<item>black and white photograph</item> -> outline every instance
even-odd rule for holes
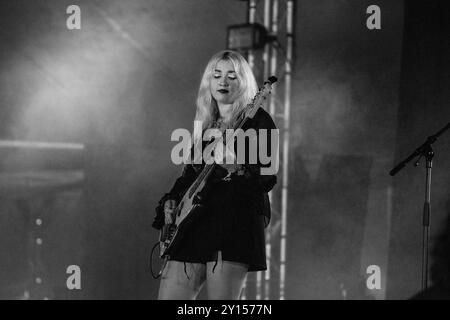
[[[0,300],[171,300],[171,314],[183,318],[269,316],[279,312],[283,305],[274,300],[450,300],[450,21],[447,0],[0,0]],[[190,300],[220,300],[221,304],[193,304]]]

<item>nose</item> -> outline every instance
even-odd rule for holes
[[[227,77],[226,76],[222,76],[219,81],[219,86],[222,86],[227,87],[229,85],[227,79]]]

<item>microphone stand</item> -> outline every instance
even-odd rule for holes
[[[415,151],[393,168],[389,173],[392,177],[393,176],[405,167],[410,161],[418,156],[419,157],[414,165],[418,166],[421,158],[425,156],[426,162],[426,175],[425,198],[422,223],[423,227],[422,242],[422,291],[428,289],[428,252],[429,232],[431,209],[431,184],[432,162],[434,156],[434,152],[431,145],[437,140],[437,138],[450,128],[450,122],[435,134],[428,137],[426,141],[422,145],[415,149]]]

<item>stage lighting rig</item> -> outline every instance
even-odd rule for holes
[[[263,25],[256,23],[248,23],[242,24],[228,26],[227,31],[227,48],[231,50],[245,50],[258,49],[263,48],[265,44],[273,40],[274,37],[270,36],[266,29]]]

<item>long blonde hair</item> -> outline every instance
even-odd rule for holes
[[[258,87],[252,71],[248,63],[242,55],[237,52],[229,50],[225,50],[217,53],[210,59],[206,67],[201,80],[196,103],[196,113],[195,120],[202,122],[202,130],[194,130],[194,141],[202,140],[201,135],[204,130],[212,127],[214,122],[217,118],[219,113],[217,103],[211,93],[210,86],[210,82],[217,64],[220,60],[230,61],[233,65],[235,71],[239,82],[239,92],[238,97],[235,101],[232,106],[230,126],[235,122],[245,108],[251,101],[258,91]]]

